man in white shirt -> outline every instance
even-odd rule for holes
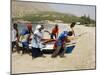
[[[33,36],[31,44],[32,44],[32,58],[39,57],[39,56],[43,56],[43,54],[41,50],[42,46],[40,45],[42,45],[43,33],[42,31],[43,29],[41,25],[37,25],[36,30],[34,32],[34,36]]]
[[[18,44],[18,30],[17,25],[18,27],[17,23],[14,23],[12,29],[12,51],[13,53],[13,49],[16,45],[17,52],[19,53]]]

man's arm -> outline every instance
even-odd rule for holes
[[[73,36],[74,35],[75,37],[75,33],[72,27]]]
[[[47,30],[45,30],[43,31],[49,33],[50,36],[52,34]]]

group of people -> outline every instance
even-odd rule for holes
[[[20,52],[20,48],[19,43],[23,44],[22,45],[22,54],[26,53],[30,53],[32,54],[32,58],[41,57],[41,56],[45,57],[42,51],[41,50],[43,45],[47,44],[48,42],[48,40],[45,41],[43,37],[44,33],[44,32],[48,32],[50,34],[50,38],[51,40],[53,39],[55,40],[54,47],[54,51],[51,56],[52,57],[57,57],[55,56],[60,55],[60,57],[64,57],[64,54],[66,50],[65,47],[66,49],[65,45],[66,47],[66,43],[70,42],[74,37],[70,37],[73,36],[75,36],[75,33],[73,27],[74,29],[75,23],[76,22],[72,22],[72,24],[70,26],[70,30],[63,31],[62,33],[59,34],[59,30],[59,26],[56,24],[54,28],[53,28],[51,32],[50,32],[44,28],[44,25],[37,25],[34,32],[33,32],[32,28],[32,24],[30,23],[28,23],[26,28],[21,31],[21,33],[18,32],[18,24],[16,23],[13,24],[12,29],[12,52],[14,52],[14,48],[16,45],[16,50],[19,54]],[[31,50],[29,50],[30,44],[31,46]],[[58,37],[58,33],[59,35]]]

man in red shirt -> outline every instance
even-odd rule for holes
[[[55,40],[57,38],[59,30],[57,23],[53,29],[52,28],[51,39],[54,39],[55,36]]]

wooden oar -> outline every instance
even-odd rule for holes
[[[43,39],[44,41],[43,42],[44,44],[49,43],[57,40],[55,39]]]

